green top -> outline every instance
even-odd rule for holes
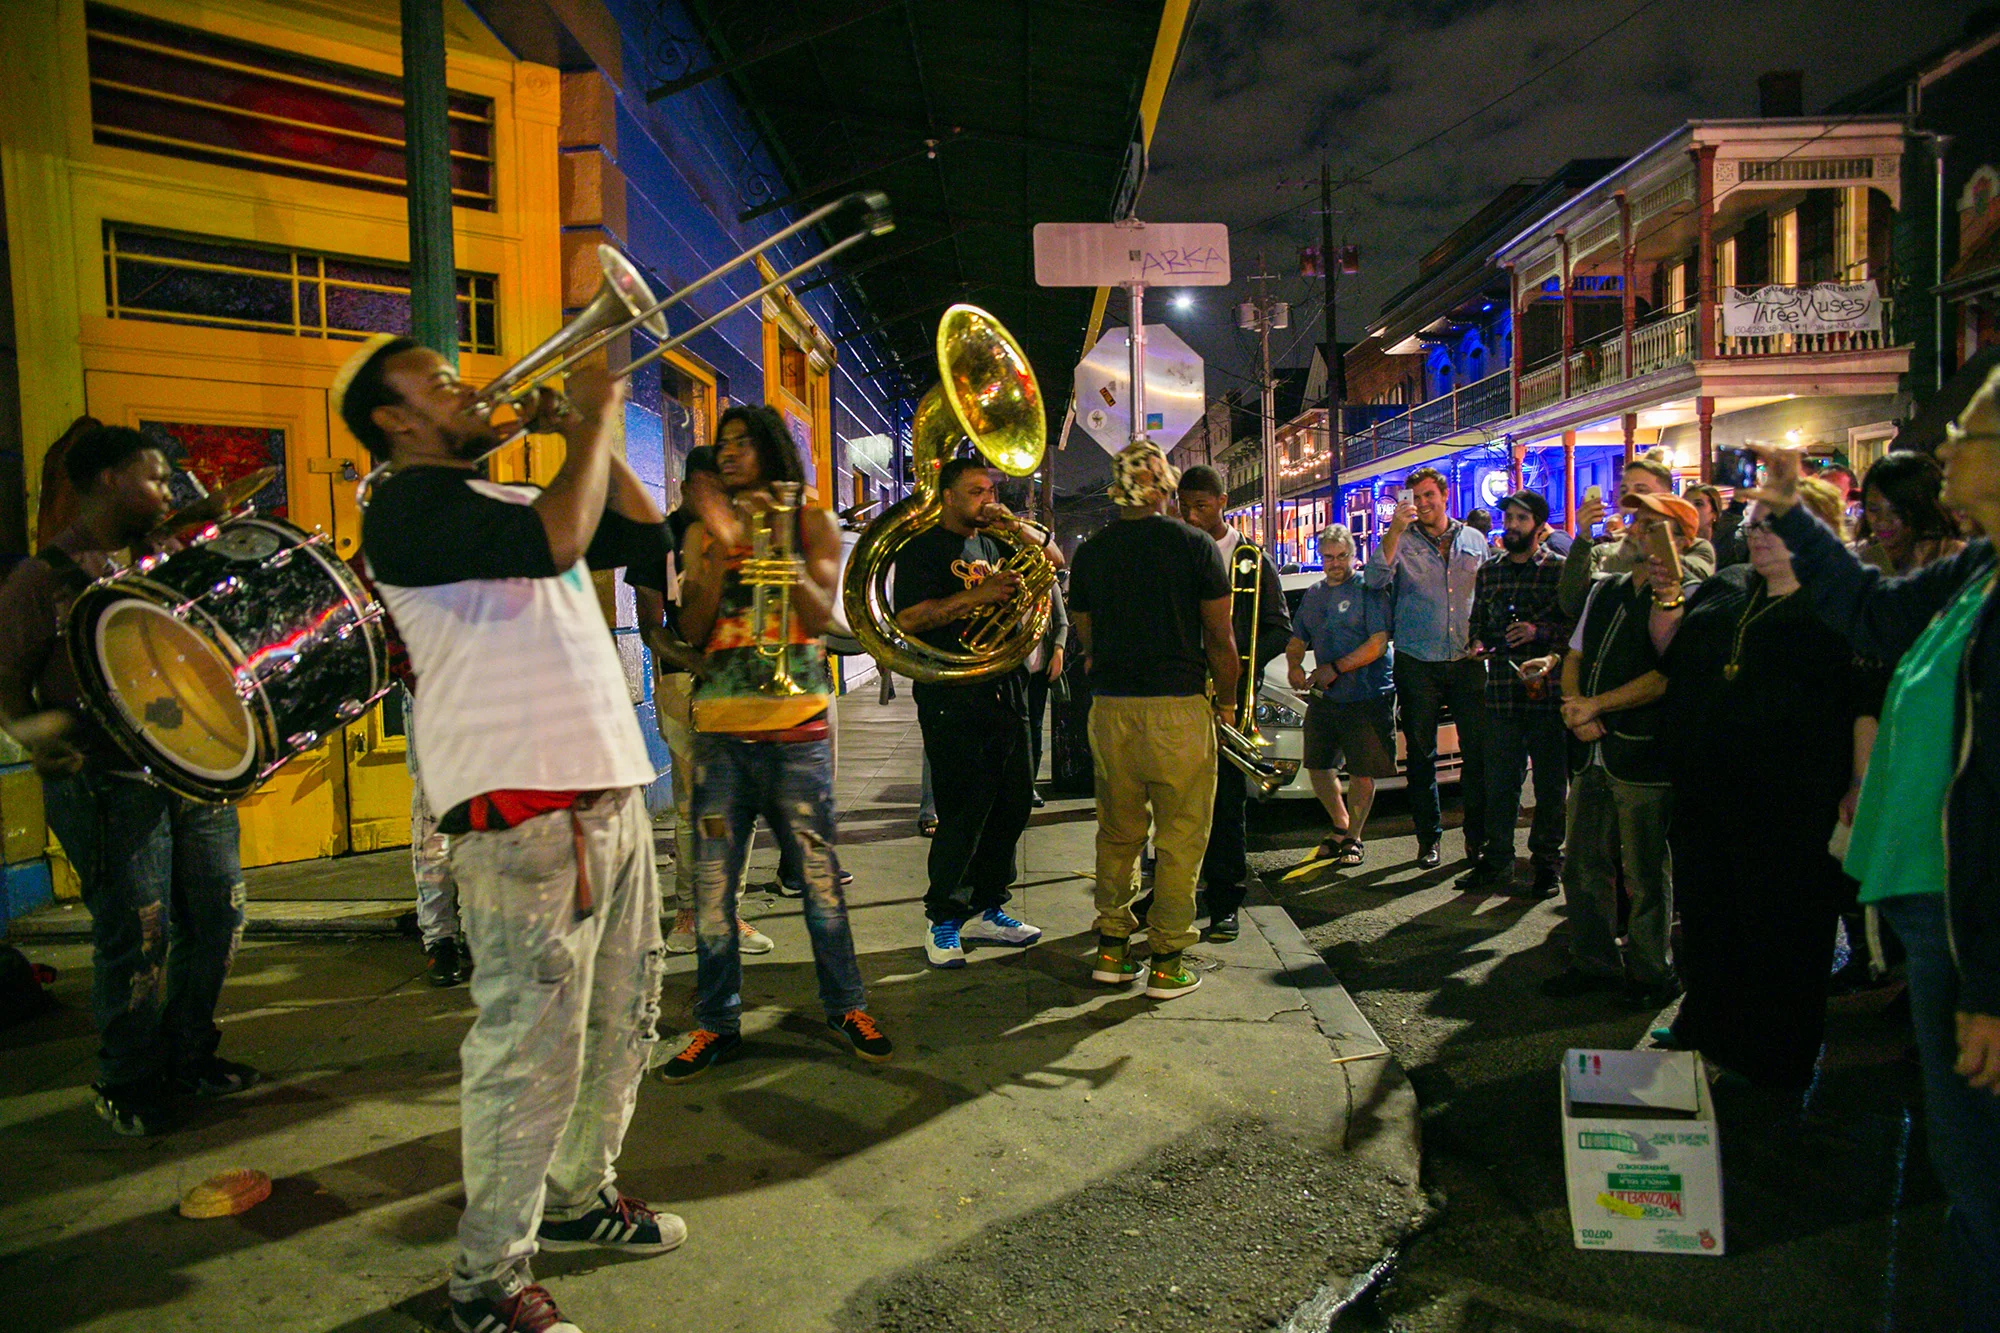
[[[1859,900],[1865,904],[1891,897],[1944,892],[1947,878],[1944,840],[1945,800],[1956,768],[1955,726],[1958,678],[1966,645],[1989,590],[1990,578],[1970,583],[1934,620],[1899,663],[1889,687],[1877,738],[1864,782],[1844,868],[1860,885]]]

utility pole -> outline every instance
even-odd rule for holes
[[[1338,495],[1338,484],[1336,448],[1341,426],[1339,414],[1346,397],[1345,357],[1337,341],[1337,294],[1339,259],[1334,248],[1332,186],[1329,161],[1323,156],[1321,178],[1321,263],[1324,288],[1324,331],[1323,358],[1328,374],[1325,408],[1326,413],[1330,500]]]
[[[406,197],[409,232],[412,329],[414,338],[457,366],[459,352],[445,48],[442,0],[401,0]]]
[[[1238,308],[1239,328],[1256,331],[1260,334],[1261,356],[1260,456],[1262,460],[1261,504],[1262,510],[1261,543],[1269,553],[1276,544],[1278,483],[1276,461],[1275,384],[1271,369],[1270,334],[1273,328],[1286,328],[1289,324],[1289,305],[1270,300],[1264,285],[1276,276],[1266,272],[1259,272],[1250,279],[1258,285],[1256,297]],[[1259,255],[1259,269],[1264,269],[1264,255]]]

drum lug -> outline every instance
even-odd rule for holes
[[[219,580],[209,588],[209,594],[220,597],[232,595],[240,591],[243,585],[241,579],[231,574]]]
[[[321,738],[320,733],[312,729],[294,733],[287,738],[286,743],[294,755],[317,745]]]
[[[351,721],[359,717],[367,711],[368,705],[357,700],[346,700],[336,708],[337,715],[346,720]]]
[[[267,569],[280,569],[289,565],[298,547],[283,547],[266,558],[260,567]]]

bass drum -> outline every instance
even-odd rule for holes
[[[85,707],[136,765],[162,786],[199,802],[222,803],[243,798],[290,758],[317,745],[324,735],[362,715],[390,687],[382,609],[347,568],[324,549],[324,538],[271,518],[243,518],[210,528],[184,550],[146,559],[85,589],[73,603],[67,628],[68,648]]]

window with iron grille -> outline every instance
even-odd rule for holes
[[[93,134],[100,144],[398,195],[406,191],[405,134],[401,82],[395,78],[220,37],[92,3],[86,9]],[[491,211],[494,206],[494,105],[491,99],[451,93],[448,112],[453,200],[458,206]]]
[[[104,231],[107,313],[112,317],[286,334],[303,337],[359,340],[376,333],[409,333],[411,326],[409,271],[405,266],[246,243],[222,238],[187,236],[107,222]],[[498,352],[495,275],[460,272],[456,278],[460,351],[489,354]]]

